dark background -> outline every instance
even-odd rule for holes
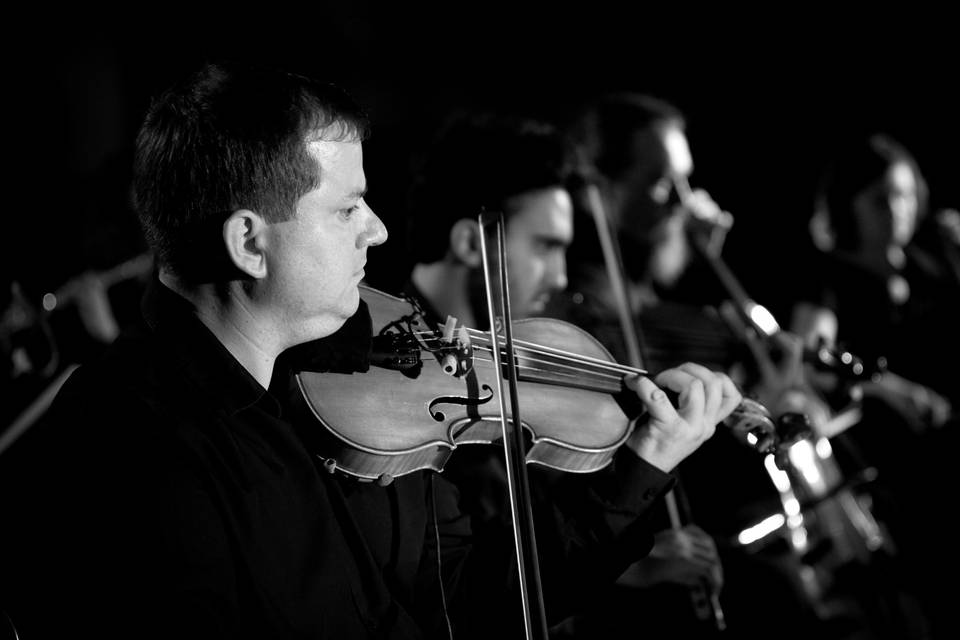
[[[696,168],[693,179],[737,218],[724,255],[753,296],[779,312],[789,307],[791,287],[802,276],[806,226],[815,180],[831,145],[841,136],[884,129],[913,150],[929,180],[934,208],[960,206],[957,48],[946,18],[901,5],[873,17],[845,17],[815,9],[708,10],[679,6],[669,13],[644,7],[612,10],[599,3],[572,5],[569,9],[495,6],[381,7],[367,1],[344,5],[315,4],[297,11],[262,6],[255,12],[198,13],[196,8],[158,7],[154,15],[58,16],[52,25],[41,18],[9,22],[8,31],[23,43],[7,55],[8,136],[12,142],[8,190],[15,195],[4,261],[33,296],[54,288],[85,268],[106,268],[142,250],[136,225],[125,204],[125,185],[129,145],[151,97],[206,58],[231,57],[281,65],[342,84],[369,110],[375,131],[365,149],[371,203],[393,234],[390,242],[373,252],[367,275],[372,284],[391,290],[401,275],[396,266],[403,254],[402,199],[411,161],[441,118],[457,105],[504,108],[546,118],[563,118],[583,100],[604,90],[630,89],[653,93],[676,103],[687,115]]]
[[[565,9],[486,5],[379,6],[367,1],[347,4],[315,3],[295,11],[276,5],[232,6],[220,13],[165,4],[138,15],[67,15],[39,5],[30,19],[7,14],[4,21],[5,182],[4,240],[0,254],[0,282],[19,281],[33,304],[86,269],[105,270],[145,250],[126,196],[130,145],[151,97],[207,58],[230,57],[284,66],[344,85],[369,111],[375,132],[364,146],[370,203],[391,230],[391,241],[372,251],[367,271],[370,284],[392,291],[404,276],[402,202],[411,163],[441,119],[455,107],[480,106],[507,109],[550,119],[563,119],[583,100],[607,90],[638,90],[671,100],[686,113],[696,169],[692,179],[737,218],[723,254],[748,291],[783,320],[805,275],[808,218],[817,175],[838,139],[882,129],[913,150],[930,184],[933,208],[960,207],[960,102],[956,22],[913,3],[875,9],[872,15],[849,16],[807,5],[714,10],[678,5],[668,12],[639,5],[613,10],[596,1]],[[0,414],[5,425],[43,386],[32,381],[3,395]],[[64,363],[82,359],[60,344]]]

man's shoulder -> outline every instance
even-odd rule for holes
[[[184,431],[183,424],[203,424],[209,416],[202,403],[196,401],[197,391],[192,387],[180,354],[175,353],[168,345],[147,333],[137,332],[122,335],[99,357],[78,367],[63,385],[48,411],[47,422],[59,432],[66,425],[70,431],[77,422],[86,425],[82,430],[91,441],[126,443],[130,445],[168,442]]]
[[[67,380],[57,398],[58,402],[71,401],[89,404],[95,402],[106,410],[140,398],[157,395],[173,390],[168,387],[182,384],[182,380],[175,376],[176,362],[170,351],[155,338],[143,331],[138,330],[122,335],[97,358],[79,366]]]

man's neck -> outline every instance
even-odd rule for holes
[[[213,285],[199,285],[195,287],[185,287],[176,279],[166,274],[161,274],[160,279],[163,284],[192,303],[196,316],[215,336],[231,354],[265,389],[269,388],[275,361],[282,349],[276,339],[254,312],[249,300],[242,292],[238,282],[228,283],[226,293],[217,290]]]
[[[477,327],[470,299],[469,289],[470,283],[470,267],[462,264],[453,264],[447,261],[440,261],[428,264],[420,264],[414,267],[411,277],[412,282],[437,312],[444,316],[454,316],[464,326]]]

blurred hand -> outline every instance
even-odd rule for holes
[[[626,386],[634,391],[647,410],[648,419],[638,425],[626,443],[640,457],[667,473],[714,434],[716,425],[730,414],[740,403],[742,396],[728,376],[694,363],[686,363],[678,367],[666,370],[657,375],[653,381],[645,377],[633,377],[625,380]],[[678,394],[678,405],[674,407],[661,386]]]
[[[710,256],[720,256],[726,236],[734,221],[732,214],[723,210],[704,189],[693,189],[682,198],[682,208],[688,213],[687,226],[688,233],[702,240],[702,245]]]
[[[723,585],[723,571],[714,541],[707,533],[695,525],[687,525],[680,529],[667,529],[656,534],[653,548],[647,557],[631,565],[618,579],[618,584],[637,588],[646,588],[662,584],[674,584],[688,586],[695,586],[706,583],[714,593],[719,592]]]
[[[830,407],[824,399],[808,381],[809,368],[804,362],[805,347],[802,339],[797,335],[784,331],[779,331],[772,338],[781,357],[775,365],[769,358],[764,358],[754,351],[761,371],[761,380],[756,391],[758,398],[776,417],[789,412],[805,414],[814,430],[828,422],[832,414]]]
[[[805,337],[783,330],[777,331],[767,340],[761,339],[753,329],[746,327],[731,303],[727,302],[720,306],[720,314],[743,336],[756,364],[760,379],[750,391],[775,417],[788,413],[801,413],[806,415],[813,429],[828,422],[832,413],[829,406],[808,378],[811,369],[804,363]]]
[[[952,416],[952,407],[947,399],[931,389],[925,386],[904,378],[888,371],[884,373],[877,379],[860,385],[864,395],[881,399],[889,406],[897,411],[911,429],[918,434],[930,427],[937,428],[944,425]]]

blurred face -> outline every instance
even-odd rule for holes
[[[854,212],[862,247],[866,250],[885,250],[889,245],[904,246],[910,241],[915,230],[919,207],[919,200],[917,179],[911,167],[907,163],[899,162],[890,166],[883,180],[865,190],[854,199]]]
[[[561,188],[548,188],[514,197],[507,202],[508,221],[506,227],[506,251],[512,316],[517,319],[533,316],[542,312],[550,296],[567,287],[565,253],[573,238],[573,208],[571,199],[567,191]]]
[[[316,140],[308,143],[308,150],[318,165],[320,187],[303,195],[298,201],[295,215],[290,220],[271,224],[268,231],[268,295],[270,305],[276,315],[277,325],[286,335],[290,345],[325,336],[335,331],[357,310],[359,298],[358,285],[364,274],[368,248],[386,241],[387,232],[381,221],[365,203],[366,182],[362,161],[362,148],[359,141],[332,141]]]
[[[633,275],[646,275],[659,284],[670,286],[681,276],[689,263],[691,251],[685,236],[685,211],[677,198],[674,183],[677,178],[687,179],[693,171],[693,162],[686,136],[678,126],[672,124],[662,128],[648,130],[638,134],[634,151],[638,159],[630,178],[622,184],[626,190],[623,207],[620,232],[632,250],[637,248],[642,263],[631,268]]]
[[[896,163],[890,169],[886,177],[888,192],[888,201],[892,219],[892,233],[894,241],[901,245],[907,244],[913,236],[919,211],[918,187],[916,177],[910,166],[905,163]]]

